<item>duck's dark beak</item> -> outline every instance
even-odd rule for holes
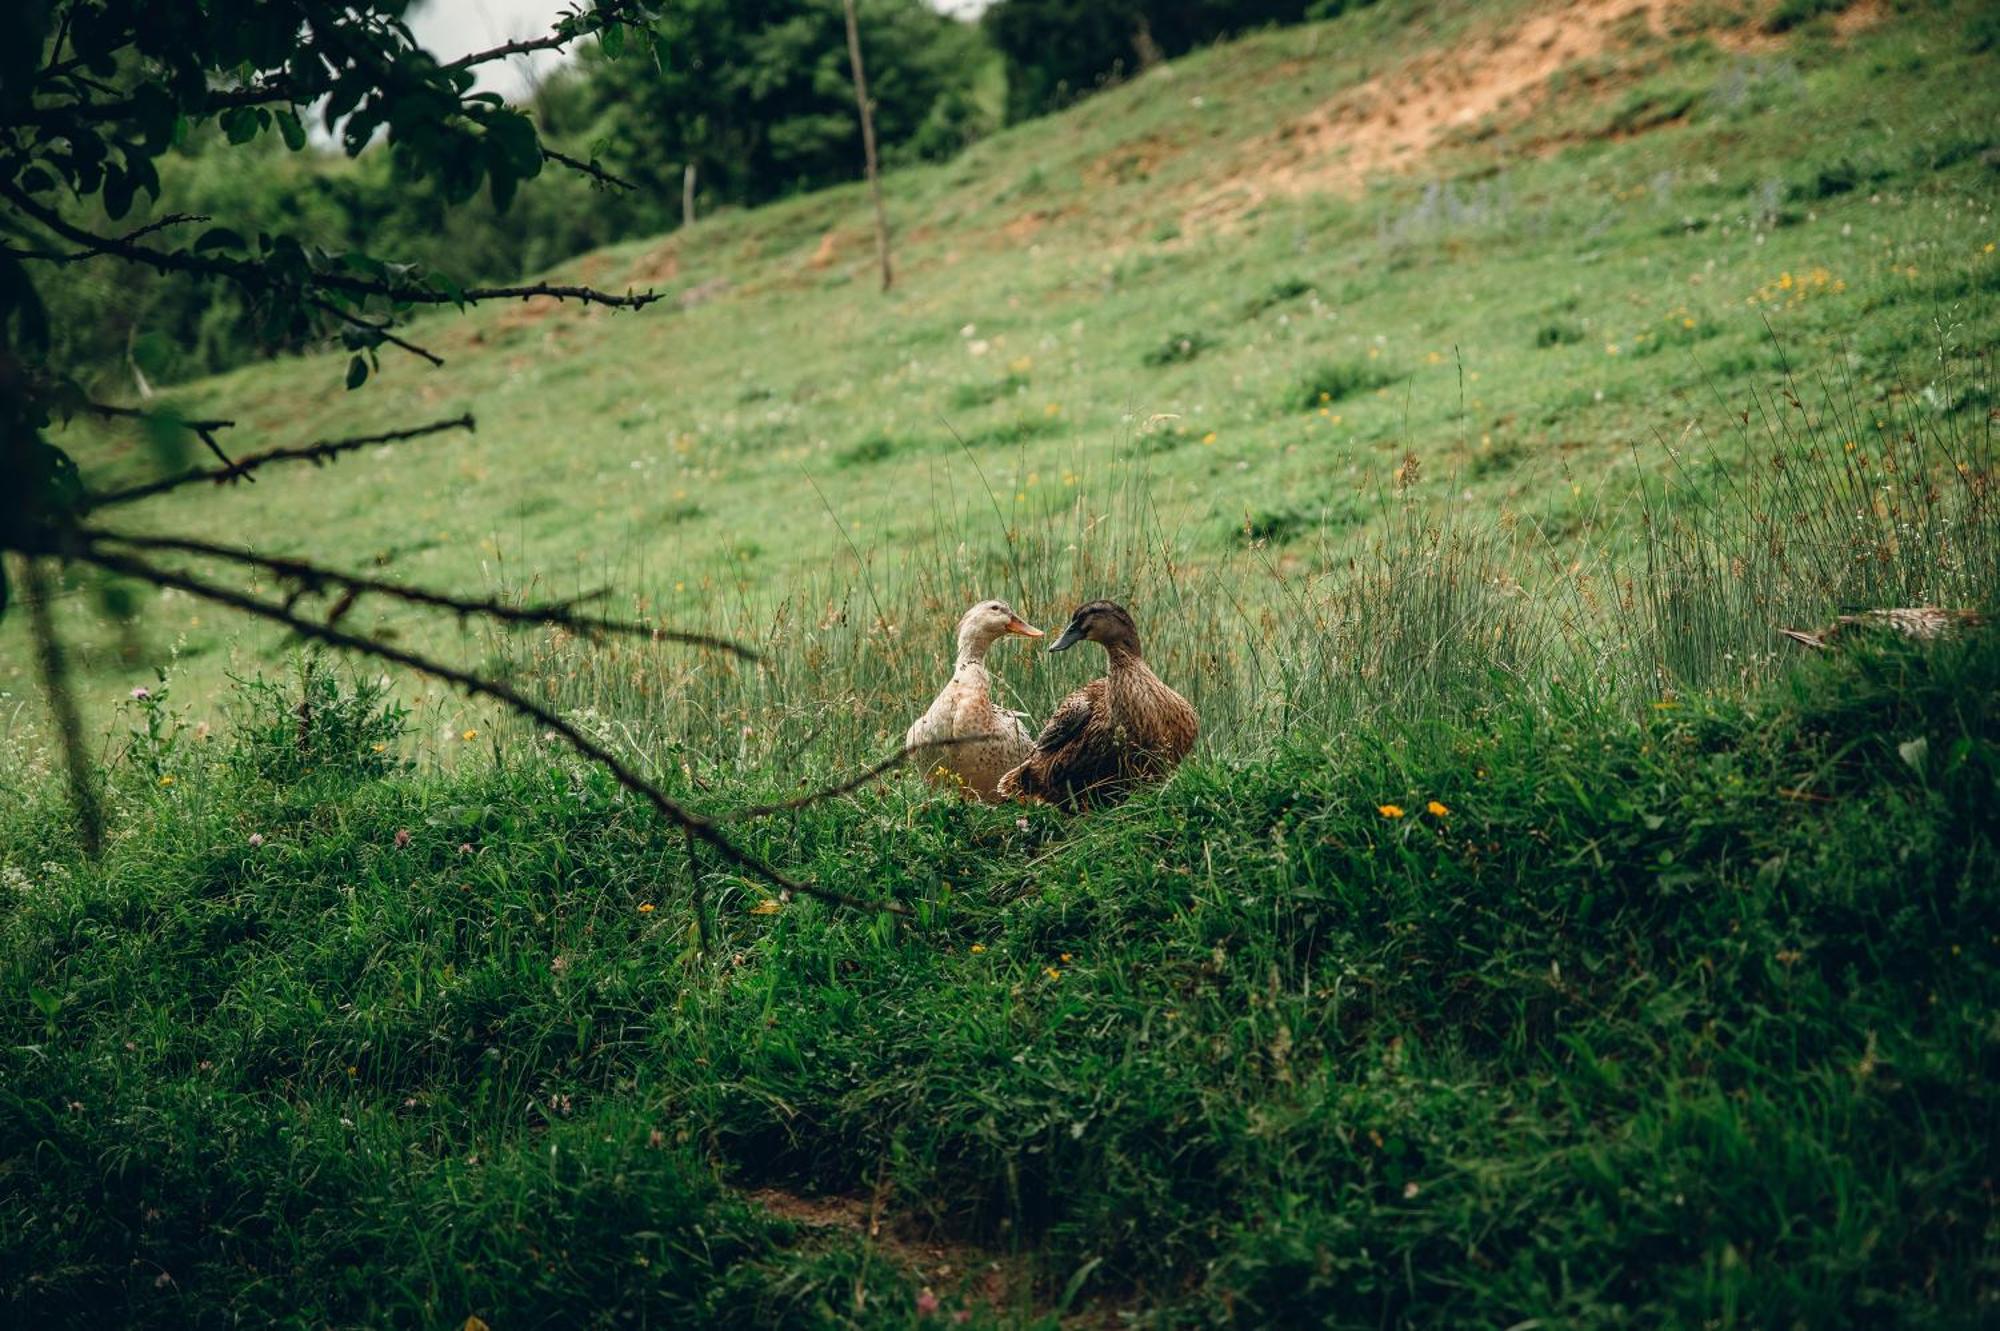
[[[1047,650],[1051,653],[1064,651],[1083,639],[1083,634],[1079,625],[1073,622],[1064,631],[1059,637]]]

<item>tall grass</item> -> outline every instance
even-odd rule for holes
[[[889,749],[947,675],[952,628],[965,605],[998,594],[1053,628],[1080,602],[1108,595],[1136,611],[1148,658],[1202,713],[1205,751],[1219,757],[1258,754],[1287,735],[1477,712],[1503,697],[1587,696],[1628,716],[1680,691],[1761,685],[1798,651],[1777,634],[1856,609],[1919,604],[1991,607],[2000,591],[1994,426],[1983,360],[1974,381],[1864,399],[1852,384],[1787,385],[1727,416],[1733,427],[1636,448],[1632,472],[1607,481],[1593,512],[1568,536],[1529,522],[1468,517],[1451,503],[1452,478],[1425,475],[1413,457],[1360,505],[1372,516],[1358,544],[1347,520],[1315,519],[1285,539],[1202,549],[1199,532],[1164,523],[1142,431],[1125,441],[1107,472],[1086,473],[1065,502],[1031,505],[1018,475],[969,451],[955,463],[973,484],[953,494],[950,464],[940,464],[928,538],[894,547],[862,547],[826,512],[842,539],[773,606],[714,587],[689,626],[742,639],[764,654],[754,666],[643,644],[580,642],[564,634],[490,639],[491,664],[621,737],[664,776],[708,761],[749,768],[850,764]],[[1086,678],[1078,659],[1052,659],[1009,642],[992,659],[1013,704],[1037,718]]]

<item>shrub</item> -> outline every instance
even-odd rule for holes
[[[1193,361],[1203,353],[1217,345],[1214,339],[1199,331],[1171,334],[1165,341],[1145,352],[1142,359],[1146,366],[1156,368]]]
[[[407,729],[407,709],[391,697],[386,682],[338,673],[314,650],[299,657],[296,683],[281,683],[261,677],[231,679],[238,686],[230,754],[231,764],[271,783],[292,781],[313,774],[372,780],[405,766],[394,748]]]
[[[1385,372],[1364,361],[1326,362],[1308,371],[1299,381],[1291,396],[1291,405],[1298,410],[1309,410],[1393,383],[1399,376]]]

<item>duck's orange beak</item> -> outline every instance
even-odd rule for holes
[[[1006,630],[1008,634],[1033,638],[1039,638],[1045,636],[1044,631],[1029,624],[1017,616],[1011,617]]]

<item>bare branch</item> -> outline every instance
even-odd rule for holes
[[[788,800],[734,810],[722,817],[730,821],[749,820],[783,812],[795,811],[855,791],[890,771],[902,766],[914,756],[943,750],[980,738],[975,736],[962,736],[931,741],[907,747],[840,782]]]
[[[70,790],[86,852],[94,857],[102,850],[104,829],[103,811],[83,741],[81,724],[69,682],[66,658],[49,609],[53,590],[40,559],[25,556],[21,561],[24,589],[42,685],[49,703],[62,751]]]
[[[318,592],[330,584],[358,593],[375,593],[406,602],[448,610],[462,616],[480,616],[511,624],[559,627],[580,633],[612,633],[725,651],[750,662],[761,659],[755,651],[720,636],[661,628],[641,622],[577,614],[569,603],[520,606],[493,599],[466,598],[333,569],[282,556],[271,556],[191,538],[131,534],[92,529],[81,533],[89,541],[104,540],[139,549],[185,553],[256,568]]]
[[[238,465],[227,456],[214,436],[215,431],[234,427],[236,422],[232,420],[192,420],[175,418],[170,413],[118,406],[94,401],[84,404],[92,413],[109,418],[169,421],[196,434],[228,472],[221,479],[233,480],[240,478],[254,482],[255,478],[242,474]]]
[[[64,239],[84,247],[85,253],[73,255],[9,248],[16,257],[69,263],[99,256],[115,258],[163,273],[176,272],[229,279],[248,291],[262,292],[284,284],[262,265],[244,260],[158,249],[80,229],[9,182],[0,181],[0,194],[27,215]],[[334,271],[313,271],[300,280],[305,291],[380,297],[393,303],[461,306],[488,300],[547,296],[560,300],[572,299],[614,308],[639,309],[664,298],[662,293],[650,291],[617,295],[583,286],[541,283],[448,290],[427,286],[401,285]]]
[[[365,330],[378,336],[383,340],[427,361],[436,367],[444,367],[444,359],[426,349],[402,338],[391,331],[389,323],[372,321],[324,300],[314,298],[310,303],[316,307],[355,327]]]
[[[633,183],[612,174],[592,161],[587,162],[544,146],[542,150],[544,158],[579,172],[604,185],[631,192],[637,188]]]
[[[557,713],[510,687],[400,648],[302,618],[282,608],[221,586],[87,544],[76,556],[105,569],[162,587],[169,587],[287,627],[300,636],[428,674],[475,695],[490,698],[563,738],[571,747],[604,767],[622,786],[647,800],[662,817],[698,838],[739,869],[781,889],[809,895],[832,904],[908,916],[908,909],[895,901],[872,902],[792,878],[744,850],[724,835],[714,821],[678,804],[612,752]]]
[[[307,445],[277,448],[243,457],[226,468],[199,468],[132,487],[85,497],[76,505],[79,513],[146,499],[187,485],[207,481],[218,483],[248,478],[247,473],[275,462],[310,461],[318,465],[345,453],[370,445],[393,443],[461,428],[471,432],[475,427],[474,417],[469,414],[402,430],[311,443]]]
[[[209,222],[213,218],[203,215],[174,213],[169,214],[137,228],[121,237],[122,240],[129,242],[150,234],[178,225]]]

